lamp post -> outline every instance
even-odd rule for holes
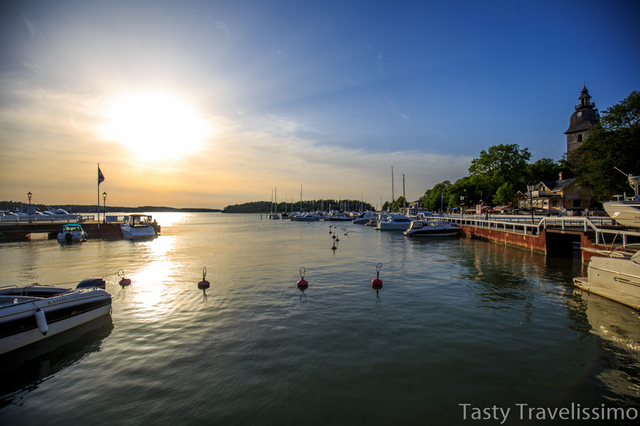
[[[461,204],[460,202],[461,210],[461,215],[464,215],[464,208],[463,210],[464,202],[464,195],[461,195],[460,198]]]
[[[29,191],[27,195],[29,200],[29,206],[28,210],[29,218],[29,223],[31,223],[31,199],[33,194]]]
[[[534,215],[532,197],[532,193],[535,187],[533,184],[528,184],[527,187],[528,190],[530,195],[530,206],[531,210],[532,224],[534,223]]]
[[[103,223],[106,223],[106,201],[107,193],[105,192],[103,192],[103,204],[104,208],[103,217]]]

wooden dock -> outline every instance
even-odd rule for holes
[[[450,222],[461,227],[461,234],[467,237],[476,238],[501,244],[509,245],[541,253],[547,256],[552,255],[571,255],[577,246],[581,248],[583,262],[588,262],[592,256],[605,255],[613,251],[630,254],[637,251],[630,245],[640,243],[640,232],[616,225],[614,221],[609,218],[567,217],[537,217],[532,221],[531,217],[519,216],[457,216],[448,218]]]
[[[0,241],[13,241],[30,240],[32,234],[47,234],[49,239],[57,239],[61,226],[68,222],[58,221],[42,221],[22,221],[4,222],[0,223]],[[80,223],[87,234],[87,239],[98,239],[115,240],[122,239],[123,235],[120,226],[121,222],[103,223],[99,223],[96,221],[82,221]],[[157,223],[153,225],[157,235],[160,234],[161,227]]]

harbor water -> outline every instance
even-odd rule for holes
[[[0,357],[0,424],[5,425],[203,425],[303,425],[638,424],[640,417],[640,318],[638,312],[599,297],[575,290],[572,277],[587,275],[579,257],[549,257],[501,245],[464,238],[406,238],[401,232],[381,231],[348,222],[299,222],[269,220],[260,215],[155,213],[163,234],[152,241],[90,241],[68,245],[41,238],[0,245],[0,285],[53,284],[76,283],[87,277],[103,277],[113,300],[111,316],[33,346]],[[378,292],[370,286],[380,262],[383,287]],[[303,294],[296,286],[303,266],[309,287]],[[210,289],[199,290],[205,266]],[[133,284],[121,289],[119,269]],[[335,234],[340,240],[332,251]]]

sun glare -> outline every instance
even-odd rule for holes
[[[201,148],[205,140],[211,133],[211,129],[206,121],[199,116],[194,108],[177,98],[168,95],[157,93],[140,93],[122,97],[113,101],[107,112],[107,123],[102,132],[106,138],[120,143],[136,155],[136,160],[149,161],[177,158],[194,153]]]

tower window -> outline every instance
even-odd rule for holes
[[[577,138],[578,143],[579,142],[582,142],[583,140],[583,135],[581,134],[579,134]]]

